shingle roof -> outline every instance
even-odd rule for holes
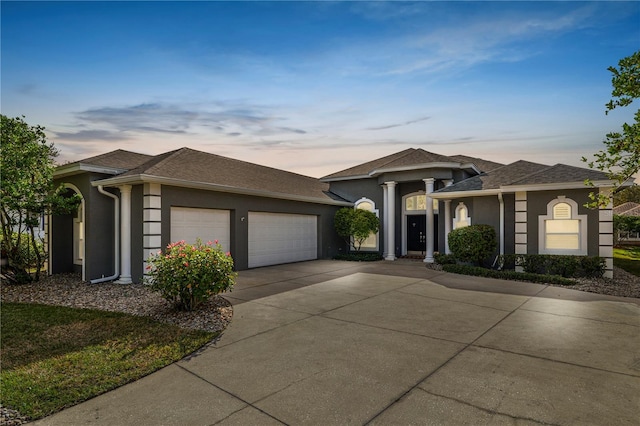
[[[409,148],[400,152],[358,165],[326,176],[320,179],[327,179],[347,177],[365,176],[368,175],[376,170],[397,168],[423,164],[444,162],[449,163],[460,163],[451,157],[433,153],[420,149]]]
[[[119,149],[119,150],[112,151],[107,153],[92,157],[76,162],[77,163],[106,167],[129,170],[136,167],[153,158],[152,156],[133,152]]]
[[[623,204],[622,204],[613,208],[613,214],[619,215],[634,216],[640,216],[640,204],[633,202],[628,202]]]
[[[120,177],[143,175],[193,182],[219,185],[231,188],[250,190],[308,197],[324,200],[341,200],[336,196],[329,193],[329,185],[314,178],[217,155],[198,151],[187,148],[182,148],[155,157],[143,164],[119,176]]]
[[[537,173],[512,182],[511,185],[521,185],[544,184],[571,182],[583,182],[586,178],[593,181],[604,180],[608,180],[607,174],[603,172],[561,164],[556,164]]]
[[[475,165],[481,172],[487,172],[503,166],[504,164],[482,159],[480,158],[472,157],[464,155],[454,155],[450,157],[461,163],[471,163]]]
[[[439,193],[499,189],[502,186],[510,184],[514,181],[528,175],[536,173],[549,167],[536,163],[522,160],[503,166],[481,175],[472,177],[451,185],[435,192]]]

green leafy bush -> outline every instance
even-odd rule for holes
[[[361,261],[365,262],[374,261],[378,261],[382,259],[382,257],[378,252],[373,253],[367,252],[353,252],[351,253],[339,254],[333,257],[335,260],[356,261]]]
[[[178,310],[192,310],[212,296],[231,289],[235,283],[236,274],[233,270],[233,260],[229,252],[225,254],[217,240],[213,243],[209,241],[205,246],[199,239],[195,245],[186,244],[184,240],[168,245],[164,253],[159,252],[148,259],[148,276],[145,280],[153,289],[161,293],[164,298],[173,303]]]
[[[550,255],[536,254],[509,254],[501,256],[500,262],[504,270],[513,269],[517,266],[521,266],[526,273],[553,275],[565,277],[593,277],[598,278],[603,276],[605,269],[605,259],[595,256]]]
[[[508,280],[523,281],[538,283],[547,283],[563,285],[575,285],[576,283],[572,280],[560,276],[550,275],[544,275],[531,273],[510,271],[506,270],[500,271],[479,267],[458,264],[454,265],[450,264],[443,265],[443,270],[447,272],[475,276]]]
[[[472,262],[478,265],[482,265],[483,261],[493,254],[497,247],[497,241],[495,229],[489,225],[473,225],[456,229],[450,232],[448,238],[449,247],[456,259],[465,262]]]
[[[434,252],[434,262],[440,265],[451,264],[456,264],[456,259],[455,255],[451,254],[447,254],[441,253],[436,252],[435,254]]]
[[[0,235],[0,248],[3,254],[2,258],[8,255],[11,266],[15,266],[19,270],[23,269],[27,270],[38,267],[39,258],[42,259],[45,257],[44,244],[36,238],[33,242],[30,234],[24,233],[20,234],[13,232],[10,237],[12,241],[11,244],[6,244],[2,235]],[[9,247],[13,247],[14,251],[10,257],[9,255]],[[35,242],[36,249],[34,249],[33,244]]]

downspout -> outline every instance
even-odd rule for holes
[[[115,271],[114,275],[107,277],[96,279],[90,281],[91,284],[95,284],[114,280],[118,278],[120,273],[120,224],[119,197],[111,193],[104,190],[102,184],[97,186],[98,191],[102,194],[110,197],[114,199],[115,233]]]
[[[498,261],[503,254],[504,256],[504,241],[505,219],[504,202],[502,192],[498,192],[498,198],[500,207],[499,208],[499,256],[497,256],[494,262],[494,267]],[[503,264],[499,264],[499,269],[502,269]]]

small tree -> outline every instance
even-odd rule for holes
[[[352,247],[357,252],[359,252],[364,241],[373,233],[377,233],[379,229],[380,223],[378,218],[374,213],[367,210],[349,208],[345,207],[337,211],[334,218],[334,224],[337,234],[346,241],[350,248]]]
[[[614,233],[614,242],[616,245],[620,243],[624,242],[625,238],[621,238],[622,233],[640,232],[640,216],[633,216],[613,215]]]
[[[478,265],[482,266],[483,261],[493,254],[497,247],[497,241],[495,229],[489,225],[473,225],[456,229],[450,232],[448,237],[449,247],[456,259],[468,262],[473,262]]]
[[[25,282],[32,280],[29,269],[34,268],[36,282],[46,257],[42,249],[42,242],[34,229],[38,228],[40,216],[44,213],[61,213],[68,212],[77,207],[78,198],[63,198],[64,187],[53,188],[54,158],[59,154],[52,144],[47,143],[43,126],[29,126],[21,117],[9,118],[0,114],[1,134],[0,154],[2,178],[0,188],[0,202],[1,246],[3,252],[8,258],[9,268],[15,272],[16,281]],[[28,255],[24,255],[25,247]]]
[[[640,109],[638,109],[633,117],[635,121],[631,124],[623,123],[621,132],[612,132],[606,135],[604,142],[606,149],[600,151],[594,155],[595,159],[591,161],[582,156],[582,161],[587,162],[590,168],[594,168],[607,172],[608,177],[614,181],[614,192],[640,170]],[[608,71],[612,72],[613,99],[606,104],[606,114],[617,107],[625,107],[629,105],[636,99],[640,97],[640,50],[628,57],[619,60],[619,68],[609,67]],[[596,194],[592,192],[590,197],[592,201],[586,205],[594,209],[600,206],[606,206],[609,202],[609,196],[605,194]],[[587,179],[586,184],[593,186],[592,182]]]

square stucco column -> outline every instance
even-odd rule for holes
[[[388,216],[387,212],[388,198],[388,194],[386,185],[382,185],[383,191],[383,226],[382,226],[384,238],[383,254],[383,258],[386,258],[388,253],[387,248],[387,236],[386,231],[388,228]]]
[[[121,244],[121,248],[120,252],[121,256],[121,273],[119,279],[115,282],[119,284],[132,284],[131,271],[131,189],[132,189],[131,185],[122,185],[117,188],[119,188],[121,196],[120,205],[121,225],[120,230],[121,236],[120,240]]]
[[[451,209],[451,200],[444,200],[445,218],[445,254],[451,254],[448,241],[448,236],[451,231],[452,226]]]
[[[386,236],[386,255],[385,260],[393,261],[396,260],[395,251],[395,190],[396,182],[385,182],[386,196],[387,203],[385,205],[385,215],[387,218],[387,224],[385,236]]]
[[[434,263],[434,237],[433,233],[434,229],[434,221],[433,198],[428,195],[434,191],[435,178],[422,179],[425,182],[426,190],[426,255],[424,261],[426,263]]]

